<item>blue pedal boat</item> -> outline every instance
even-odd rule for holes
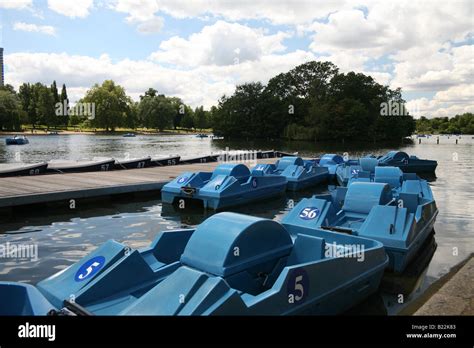
[[[212,172],[185,172],[164,186],[161,191],[162,201],[165,203],[172,204],[180,199],[186,199],[199,200],[203,202],[205,208],[211,208],[216,210],[249,203],[282,194],[285,190],[287,185],[287,181],[285,177],[277,175],[267,175],[260,171],[250,171],[244,164],[233,164],[225,163],[220,165]]]
[[[336,167],[336,178],[339,185],[345,187],[352,179],[357,178],[365,178],[369,179],[373,178],[375,172],[375,168],[378,164],[377,159],[373,158],[362,158],[358,160],[353,160],[347,161],[341,164]]]
[[[227,212],[213,215],[194,230],[162,231],[149,248],[140,251],[132,250],[117,242],[109,241],[77,263],[39,283],[36,288],[25,284],[0,282],[0,315],[21,315],[46,314],[51,310],[59,314],[132,315],[284,315],[307,314],[338,314],[360,302],[377,290],[389,259],[379,241],[292,225],[286,227],[275,221]]]
[[[287,189],[293,191],[299,190],[322,183],[328,179],[329,175],[328,169],[325,167],[321,167],[313,161],[304,161],[302,158],[293,156],[285,156],[280,159],[274,164],[259,164],[253,168],[252,172],[261,172],[265,175],[279,175],[285,177],[287,180]]]
[[[389,184],[394,198],[398,199],[399,193],[403,191],[404,187],[411,190],[415,193],[418,193],[420,197],[423,197],[430,200],[434,200],[431,189],[427,181],[419,177],[414,173],[404,173],[397,167],[385,167],[375,166],[373,171],[370,172],[362,170],[350,178],[348,185],[355,182],[376,182]]]
[[[340,164],[344,163],[344,159],[342,156],[335,154],[326,154],[320,157],[320,159],[315,161],[317,163],[322,167],[326,167],[328,169],[330,178],[334,180],[336,173],[336,169]]]
[[[29,143],[29,141],[27,137],[25,136],[18,136],[16,135],[12,138],[7,138],[5,139],[6,145],[24,145]]]
[[[437,161],[433,160],[420,159],[416,156],[412,155],[410,156],[406,153],[402,151],[390,151],[386,154],[378,158],[379,166],[392,166],[399,167],[403,172],[410,173],[434,173],[436,169],[437,165]]]
[[[351,182],[347,188],[340,187],[326,195],[315,196],[300,201],[297,206],[284,217],[283,222],[284,226],[291,225],[309,227],[313,229],[323,229],[367,238],[379,241],[385,246],[386,251],[390,258],[389,269],[393,270],[398,273],[402,272],[416,254],[422,244],[432,231],[438,211],[430,189],[426,181],[409,175],[402,180],[402,173],[398,178],[384,168],[377,167],[374,181],[360,182]],[[398,168],[391,168],[396,170],[401,173]]]

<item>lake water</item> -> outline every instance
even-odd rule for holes
[[[0,280],[19,281],[33,284],[77,261],[110,238],[136,248],[147,246],[159,231],[195,226],[213,213],[198,208],[177,212],[171,207],[162,204],[158,196],[145,199],[131,199],[123,198],[66,212],[42,209],[24,212],[10,217],[0,216],[0,244],[38,244],[38,260],[0,259]],[[427,287],[474,251],[474,192],[472,174],[474,170],[474,139],[470,136],[462,136],[455,145],[455,137],[440,136],[440,145],[436,145],[436,137],[422,138],[422,144],[416,143],[400,147],[400,149],[423,158],[435,159],[439,162],[435,177],[430,182],[439,210],[435,228],[436,251],[415,262],[420,269],[400,277],[385,276],[383,287],[367,301],[353,309],[350,313],[396,314],[425,291]],[[19,158],[26,163],[54,159],[82,159],[105,156],[116,157],[164,156],[172,154],[190,156],[222,151],[227,147],[232,150],[273,149],[292,152],[298,151],[305,156],[318,156],[327,152],[347,153],[351,156],[358,156],[370,153],[381,154],[389,150],[375,145],[335,144],[316,144],[309,142],[256,142],[201,139],[191,136],[138,136],[134,138],[125,138],[118,136],[67,135],[61,136],[31,136],[29,145],[17,147],[4,145],[4,140],[0,138],[0,162],[13,162]],[[232,211],[278,220],[289,210],[289,202],[298,202],[301,198],[328,191],[327,186],[319,186],[306,191],[236,209]],[[403,304],[398,303],[400,293],[404,293]]]

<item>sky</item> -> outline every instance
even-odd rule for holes
[[[474,111],[474,0],[378,0],[285,1],[281,0],[6,0],[0,0],[0,46],[4,47],[5,81],[16,88],[24,82],[41,82],[49,85],[54,80],[67,85],[69,97],[73,102],[81,98],[92,85],[110,79],[125,87],[128,94],[135,100],[151,86],[166,95],[180,97],[188,105],[210,107],[217,104],[220,96],[232,94],[237,84],[256,81],[267,83],[270,78],[307,61],[332,61],[343,72],[355,71],[371,75],[378,82],[394,88],[401,87],[411,115],[432,117],[449,116]]]

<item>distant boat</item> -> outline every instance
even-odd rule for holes
[[[20,163],[16,163],[0,164],[0,177],[24,176],[37,175],[46,173],[47,164],[45,161],[40,163],[30,164]]]
[[[149,157],[138,158],[124,159],[117,159],[115,160],[114,169],[135,169],[144,168],[149,166],[151,161],[151,157],[147,156]]]
[[[29,143],[29,140],[25,137],[27,136],[18,136],[16,135],[12,138],[7,138],[6,141],[6,145],[24,145]]]
[[[52,131],[47,134],[49,135],[56,135],[60,134],[56,131]]]
[[[122,136],[124,137],[135,137],[137,136],[133,133],[127,133]]]
[[[85,172],[104,171],[108,171],[114,169],[114,165],[115,161],[113,158],[107,158],[103,159],[94,160],[86,161],[67,161],[55,160],[48,162],[47,173],[72,173]]]
[[[206,134],[197,134],[196,137],[201,138],[206,138],[209,136]]]
[[[168,156],[170,157],[152,158],[149,165],[150,166],[169,166],[176,165],[180,163],[180,156]]]

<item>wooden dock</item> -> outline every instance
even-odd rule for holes
[[[167,183],[183,172],[212,171],[219,163],[214,162],[210,163],[170,166],[100,172],[94,172],[29,176],[0,178],[0,209],[75,199],[95,198],[120,194],[154,191],[158,191]],[[258,163],[273,163],[278,159],[259,159]],[[249,168],[256,163],[248,163]]]

